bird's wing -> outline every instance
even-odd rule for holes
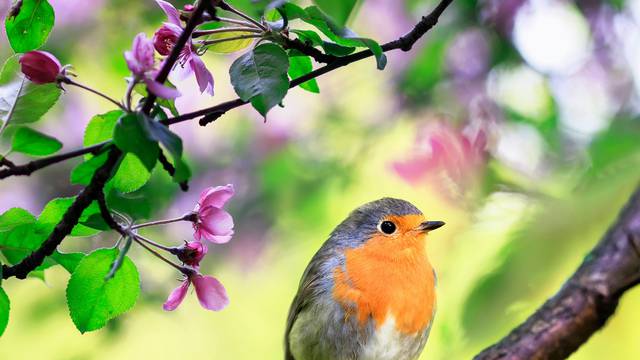
[[[297,293],[290,307],[287,322],[285,336],[285,360],[295,360],[290,347],[290,333],[299,314],[310,304],[315,300],[326,287],[322,283],[323,279],[326,280],[321,267],[328,259],[333,257],[332,251],[329,251],[327,246],[323,246],[314,256],[305,270],[301,279]]]

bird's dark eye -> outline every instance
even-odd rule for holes
[[[382,232],[386,234],[392,234],[394,233],[396,229],[396,225],[393,222],[389,221],[382,221],[384,222],[380,223],[379,227]]]

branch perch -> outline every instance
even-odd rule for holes
[[[574,274],[570,277],[559,291],[523,323],[497,343],[484,350],[474,358],[475,360],[520,359],[565,359],[590,338],[595,332],[603,327],[608,319],[615,311],[622,295],[640,282],[640,200],[640,186],[622,211],[617,221],[604,236],[599,243],[586,257],[584,261]]]

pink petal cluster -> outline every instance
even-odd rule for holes
[[[229,241],[234,233],[233,227],[234,227],[233,219],[229,213],[222,209],[225,204],[235,193],[232,183],[227,185],[207,188],[201,193],[199,201],[194,210],[197,214],[197,220],[194,224],[194,238],[199,241],[204,239],[217,244],[225,243]]]
[[[193,283],[200,304],[206,309],[216,311],[220,311],[230,303],[224,286],[214,277],[202,275],[194,271],[184,279],[180,286],[173,290],[166,301],[163,305],[163,309],[167,311],[175,310],[181,303],[185,297],[190,285]]]
[[[393,163],[392,168],[403,180],[415,185],[423,181],[431,181],[447,192],[455,191],[454,197],[467,190],[474,185],[485,166],[487,151],[487,138],[484,130],[470,127],[460,130],[444,122],[437,122],[426,127],[418,134],[414,153],[409,159]],[[450,189],[452,184],[457,189]]]
[[[45,51],[31,51],[22,55],[19,60],[21,67],[21,71],[25,76],[28,79],[34,83],[39,84],[53,83],[57,81],[58,76],[62,70],[62,65],[56,57],[50,53]]]
[[[197,219],[194,223],[196,241],[188,242],[172,251],[183,263],[194,268],[186,272],[185,278],[179,286],[171,292],[163,307],[167,311],[175,310],[182,302],[191,284],[193,284],[200,304],[206,309],[217,311],[221,310],[228,305],[229,301],[225,288],[217,279],[211,276],[206,276],[199,273],[200,262],[208,252],[207,245],[201,242],[203,238],[214,243],[227,243],[233,235],[233,218],[222,208],[235,192],[232,184],[227,185],[207,188],[201,194],[198,202],[194,210]]]
[[[201,93],[206,92],[213,96],[214,78],[198,55],[195,52],[190,38],[181,52],[180,57],[174,68],[174,72],[182,79],[194,74],[200,89]],[[153,43],[156,50],[162,55],[168,55],[183,31],[178,10],[169,3],[162,0],[155,0],[167,16],[168,22],[164,23],[161,28],[156,31],[153,38]]]
[[[180,92],[175,89],[166,86],[156,81],[155,78],[157,71],[155,66],[154,49],[153,42],[143,33],[139,33],[134,39],[131,51],[126,51],[124,55],[128,67],[136,79],[144,81],[150,91],[157,96],[168,99],[176,98],[180,96]]]

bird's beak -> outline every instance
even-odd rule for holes
[[[419,231],[426,232],[437,229],[441,227],[446,224],[442,221],[426,221],[422,223],[417,227],[418,232]]]

